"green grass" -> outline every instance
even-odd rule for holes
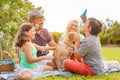
[[[104,60],[116,60],[120,62],[120,47],[113,47],[115,48],[109,47],[103,47],[102,50]]]
[[[33,79],[36,80],[120,80],[120,72],[111,72],[113,73],[109,73],[109,75],[99,76],[94,77],[88,76],[87,77],[75,74],[71,76],[52,76],[41,78]],[[116,60],[120,62],[120,47],[112,47],[114,48],[108,47],[102,47],[102,51],[104,60]]]

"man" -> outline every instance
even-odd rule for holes
[[[81,30],[84,34],[85,33],[86,38],[81,42],[80,47],[78,50],[79,51],[75,51],[71,50],[71,53],[75,53],[76,57],[79,56],[83,57],[84,62],[77,62],[73,60],[66,59],[64,62],[64,66],[66,70],[68,70],[72,72],[74,72],[81,75],[86,75],[84,76],[88,75],[92,76],[99,75],[103,75],[105,71],[104,71],[105,69],[103,60],[101,50],[101,46],[100,41],[98,35],[101,31],[102,29],[102,25],[97,19],[93,18],[88,18],[86,22],[83,25]]]
[[[52,38],[51,37],[51,36],[47,30],[48,29],[43,28],[44,20],[45,20],[44,16],[40,11],[36,10],[33,10],[28,13],[29,22],[35,27],[35,31],[36,31],[34,43],[35,43],[40,46],[56,46],[56,44]],[[50,51],[38,51],[37,54],[38,57],[41,56],[47,55],[49,52]],[[44,61],[42,61],[38,64],[42,64],[46,65],[48,61],[46,60]]]

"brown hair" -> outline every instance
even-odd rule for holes
[[[87,27],[91,27],[91,32],[89,32],[93,35],[97,35],[96,36],[100,33],[102,29],[102,25],[100,21],[94,18],[88,18],[89,22],[89,26]]]
[[[25,23],[21,25],[17,33],[15,40],[15,46],[20,47],[22,47],[24,43],[27,43],[25,42],[29,41],[27,36],[26,36],[25,32],[28,32],[33,26],[29,23]]]

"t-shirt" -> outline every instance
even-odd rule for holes
[[[46,46],[48,42],[49,44],[50,40],[51,42],[52,40],[51,36],[47,30],[48,29],[44,29],[44,27],[40,32],[40,34],[35,34],[35,36],[34,43],[40,46]],[[41,56],[45,55],[49,53],[49,51],[38,51],[37,54],[38,57]]]
[[[19,66],[26,68],[31,68],[31,69],[39,67],[38,66],[38,64],[36,63],[29,63],[26,58],[26,54],[22,51],[19,53],[21,54],[21,58]],[[36,58],[37,56],[36,55],[37,51],[33,46],[32,51],[32,57]]]
[[[100,42],[99,37],[98,37],[94,35],[91,35],[87,37],[81,42],[80,47],[78,50],[78,52],[83,58],[85,63],[89,65],[94,72],[99,75],[105,74],[104,73],[104,69],[105,69],[103,60],[101,50],[101,46]]]

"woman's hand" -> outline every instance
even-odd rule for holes
[[[76,34],[75,37],[75,49],[78,49],[80,45],[80,35]]]
[[[74,38],[75,42],[80,42],[80,35],[76,34],[75,34]]]

